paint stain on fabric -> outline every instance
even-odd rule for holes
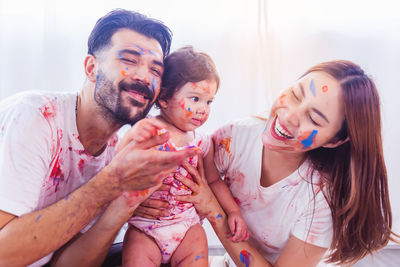
[[[316,90],[313,78],[310,82],[310,91],[312,92],[313,96],[316,96]]]
[[[286,94],[282,94],[279,98],[279,101],[281,105],[283,105],[285,97],[286,97]]]
[[[219,140],[218,145],[219,148],[224,148],[227,153],[228,153],[230,157],[231,155],[230,146],[231,139],[232,138],[228,137],[222,140]]]
[[[80,159],[80,161],[78,163],[78,168],[81,173],[82,173],[83,167],[85,163],[85,160],[84,159]]]
[[[47,119],[52,118],[56,116],[56,106],[51,102],[44,104],[43,106],[39,107],[39,109],[43,116]]]
[[[53,186],[55,186],[55,192],[57,192],[60,181],[64,179],[64,176],[61,169],[60,159],[59,157],[61,153],[62,150],[62,148],[56,158],[55,163],[52,170],[50,174],[50,178],[53,179]]]
[[[313,144],[314,140],[315,137],[318,132],[317,130],[313,130],[311,134],[305,139],[300,142],[303,144],[303,149],[305,149],[309,147]]]
[[[325,84],[322,88],[322,92],[324,92],[324,93],[328,91],[328,86],[326,85]]]
[[[242,250],[240,253],[240,258],[241,262],[245,264],[246,267],[248,267],[250,264],[250,255],[246,250]]]

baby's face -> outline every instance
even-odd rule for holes
[[[204,80],[199,82],[191,82],[187,83],[176,92],[171,99],[167,100],[165,104],[162,108],[163,115],[167,117],[176,127],[183,131],[192,131],[204,124],[208,118],[210,111],[210,106],[213,100],[217,90],[217,83],[213,80]]]

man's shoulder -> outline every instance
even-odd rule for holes
[[[55,92],[33,91],[25,91],[13,95],[6,98],[0,102],[0,114],[9,111],[16,110],[24,112],[30,112],[35,113],[39,112],[42,113],[47,111],[44,110],[48,106],[61,106],[67,103],[72,103],[76,98],[76,93],[72,92]]]
[[[77,95],[73,92],[56,92],[34,91],[25,91],[10,96],[2,100],[0,103],[1,106],[13,105],[17,105],[22,104],[30,106],[39,106],[50,101],[62,102],[72,98]]]

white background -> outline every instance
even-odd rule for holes
[[[84,81],[83,60],[87,51],[87,38],[97,19],[112,9],[121,8],[135,10],[163,21],[174,32],[172,50],[189,44],[208,53],[215,61],[221,77],[221,85],[208,122],[201,129],[209,132],[229,120],[266,111],[274,98],[309,67],[320,62],[335,59],[347,59],[358,63],[375,81],[381,96],[382,110],[384,149],[389,178],[390,192],[394,217],[394,230],[400,233],[400,162],[397,154],[400,147],[399,135],[400,87],[400,17],[398,0],[338,0],[334,1],[314,0],[293,1],[285,0],[204,0],[200,1],[180,0],[106,1],[46,0],[25,1],[11,0],[0,0],[0,100],[19,91],[30,90],[61,91],[79,91]]]

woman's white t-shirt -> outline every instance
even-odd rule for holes
[[[296,171],[280,181],[268,187],[264,187],[260,185],[263,146],[262,141],[262,136],[267,121],[256,118],[249,118],[231,123],[217,130],[212,136],[215,148],[215,156],[214,160],[218,170],[223,176],[241,210],[243,217],[246,222],[250,235],[249,241],[270,263],[275,263],[291,236],[317,246],[329,248],[331,243],[332,235],[332,222],[331,211],[319,185],[319,177],[316,172],[311,176],[308,162],[303,163]]]

